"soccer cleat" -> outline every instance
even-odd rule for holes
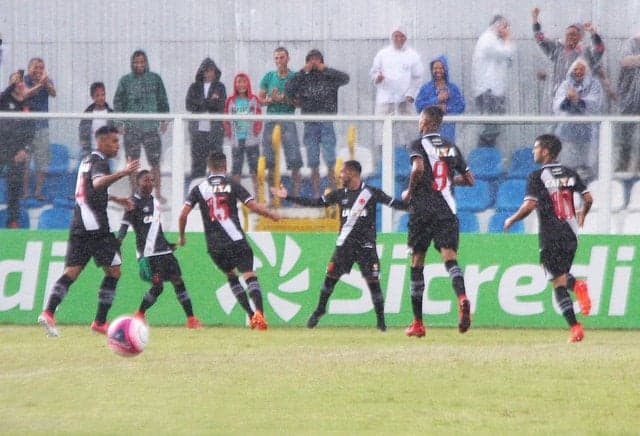
[[[59,337],[59,333],[57,330],[55,320],[53,314],[45,310],[40,315],[37,320],[40,325],[44,327],[47,337]]]
[[[199,319],[194,316],[191,316],[187,318],[186,328],[191,329],[199,329],[203,327],[203,326]]]
[[[582,315],[589,315],[591,308],[591,300],[588,291],[588,286],[584,280],[575,280],[574,291],[580,307]]]
[[[257,310],[256,310],[250,321],[250,326],[252,329],[256,328],[259,330],[267,330],[268,326],[268,325],[261,311]]]
[[[468,331],[471,325],[470,304],[469,300],[466,298],[461,298],[459,301],[459,322],[458,327],[460,333],[464,333]]]
[[[377,323],[376,327],[379,331],[384,332],[386,332],[387,328],[386,324],[384,320],[378,320]]]
[[[424,337],[425,335],[425,328],[422,320],[414,320],[410,326],[405,330],[405,332],[407,336]]]
[[[145,322],[146,324],[146,318],[145,313],[139,310],[136,310],[133,315],[134,317],[139,319]]]
[[[315,310],[310,317],[307,322],[307,326],[310,330],[314,328],[318,325],[320,318],[324,315],[324,311]]]
[[[94,320],[91,325],[91,330],[98,333],[106,335],[108,330],[109,324],[108,322],[103,322],[105,323],[100,324],[95,320]]]
[[[571,336],[568,341],[569,343],[578,342],[582,341],[584,337],[584,331],[582,326],[579,322],[573,326],[571,326]]]

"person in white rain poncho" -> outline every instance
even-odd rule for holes
[[[555,95],[553,103],[553,114],[570,116],[581,115],[595,115],[600,113],[603,100],[602,86],[592,75],[587,61],[583,58],[578,58],[570,67],[567,73],[566,78],[560,85]],[[563,162],[571,163],[584,178],[588,179],[596,175],[598,156],[598,126],[590,123],[562,123],[557,126],[556,133],[566,146],[563,155]]]

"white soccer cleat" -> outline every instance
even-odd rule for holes
[[[45,328],[45,332],[48,337],[60,337],[59,333],[55,325],[55,321],[53,317],[47,311],[43,311],[37,320],[39,324]]]

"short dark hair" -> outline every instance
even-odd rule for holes
[[[540,147],[547,149],[552,157],[553,158],[557,158],[560,153],[562,149],[562,144],[560,139],[556,135],[552,134],[542,134],[537,137],[535,141],[539,143]]]
[[[321,60],[320,61],[324,63],[324,61],[322,53],[317,49],[311,49],[307,54],[305,58],[305,62],[309,62],[311,58],[316,57],[317,57]]]
[[[93,82],[90,86],[90,96],[93,97],[94,97],[96,91],[99,89],[105,90],[105,86],[103,82]]]
[[[493,25],[501,21],[507,22],[506,18],[503,16],[499,14],[497,14],[493,16],[490,22],[490,25]]]
[[[344,166],[349,169],[355,171],[360,175],[362,170],[361,164],[358,161],[354,160],[349,160],[344,162]]]
[[[434,105],[430,106],[428,106],[423,109],[421,113],[421,115],[425,115],[429,117],[433,122],[437,122],[438,125],[440,125],[442,121],[444,114],[443,110],[438,106]]]
[[[150,171],[146,169],[144,169],[139,171],[136,177],[136,182],[139,183],[142,178],[148,174],[150,174]]]
[[[289,54],[288,50],[284,47],[283,46],[279,46],[274,50],[274,54],[276,52],[285,52],[288,56]]]
[[[94,137],[98,138],[98,137],[114,133],[117,134],[118,130],[115,126],[111,125],[104,125],[97,130]]]
[[[219,151],[215,151],[210,154],[207,159],[207,164],[209,168],[214,169],[222,169],[226,167],[227,160],[226,156],[223,152]]]

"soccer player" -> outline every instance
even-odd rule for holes
[[[184,246],[186,242],[185,231],[188,215],[195,206],[199,206],[203,222],[208,251],[213,261],[221,271],[225,273],[232,291],[241,306],[250,317],[250,327],[265,331],[268,326],[264,316],[261,288],[256,273],[253,269],[253,252],[246,239],[239,220],[237,201],[242,201],[250,210],[273,220],[279,220],[278,213],[257,203],[247,190],[227,175],[227,157],[221,152],[214,152],[208,158],[207,162],[209,173],[208,178],[191,190],[179,217],[179,245]],[[236,271],[241,273],[248,287],[248,293],[255,306],[255,311],[251,308],[247,295],[240,282]]]
[[[108,195],[108,187],[115,182],[136,172],[139,167],[139,160],[129,160],[124,169],[112,174],[110,170],[108,159],[116,156],[119,149],[118,132],[115,127],[109,125],[101,127],[96,131],[97,149],[83,159],[79,168],[75,193],[76,204],[71,224],[63,274],[53,286],[45,309],[38,318],[38,323],[44,327],[48,336],[58,336],[54,315],[57,308],[66,296],[71,285],[77,278],[92,256],[97,265],[104,269],[105,275],[98,292],[98,306],[95,318],[91,325],[91,329],[105,335],[108,327],[107,315],[114,299],[117,282],[121,274],[121,259],[118,242],[110,230],[107,213],[107,204],[109,200],[116,202],[127,208],[133,206],[128,199]]]
[[[384,312],[384,300],[379,281],[379,261],[376,249],[376,205],[380,203],[398,209],[406,209],[406,205],[401,201],[392,198],[380,189],[366,185],[361,179],[361,164],[353,159],[345,162],[339,173],[343,188],[332,191],[319,198],[289,197],[286,188],[282,186],[274,193],[282,198],[304,206],[321,207],[338,204],[340,209],[340,230],[336,243],[336,248],[327,267],[325,279],[320,291],[319,301],[317,307],[307,322],[307,327],[314,328],[325,313],[328,300],[341,276],[350,272],[353,264],[357,262],[370,291],[377,320],[377,328],[381,331],[386,331]]]
[[[408,247],[412,250],[410,291],[414,320],[406,330],[407,336],[424,337],[425,333],[422,310],[425,283],[424,278],[424,261],[427,249],[432,241],[439,252],[452,282],[453,288],[458,299],[459,318],[458,327],[460,333],[465,333],[471,326],[470,303],[467,298],[463,273],[457,261],[457,254],[459,242],[459,225],[456,213],[456,205],[452,189],[453,185],[474,185],[474,178],[457,146],[443,139],[438,132],[442,123],[443,111],[439,106],[429,106],[422,110],[419,120],[419,129],[422,136],[410,144],[410,157],[412,164],[408,189],[403,194],[403,200],[409,201]]]
[[[192,329],[202,328],[201,322],[194,316],[191,299],[187,291],[181,275],[181,270],[177,260],[173,253],[177,245],[168,243],[164,235],[160,217],[159,203],[155,200],[152,194],[156,184],[151,171],[143,170],[138,173],[136,178],[138,191],[131,199],[135,207],[125,212],[117,238],[120,245],[126,236],[129,226],[133,226],[136,236],[137,257],[141,263],[141,275],[149,275],[145,279],[151,282],[152,286],[144,296],[140,305],[134,316],[144,320],[146,311],[152,306],[163,291],[163,282],[168,280],[172,283],[178,300],[182,306],[187,318],[186,327]]]
[[[569,273],[577,248],[577,229],[582,226],[593,202],[592,196],[579,176],[574,170],[558,163],[557,159],[563,145],[557,136],[550,134],[538,136],[534,144],[533,157],[536,162],[542,164],[542,168],[533,171],[528,177],[524,201],[520,208],[504,222],[504,232],[508,230],[515,222],[525,218],[536,208],[540,225],[539,237],[540,261],[553,284],[555,297],[564,317],[571,328],[570,342],[579,342],[585,337],[582,325],[577,321],[568,289],[575,291],[582,314],[587,315],[592,307],[586,282],[576,279]],[[574,201],[574,193],[579,193],[582,198],[582,208],[576,212]]]

